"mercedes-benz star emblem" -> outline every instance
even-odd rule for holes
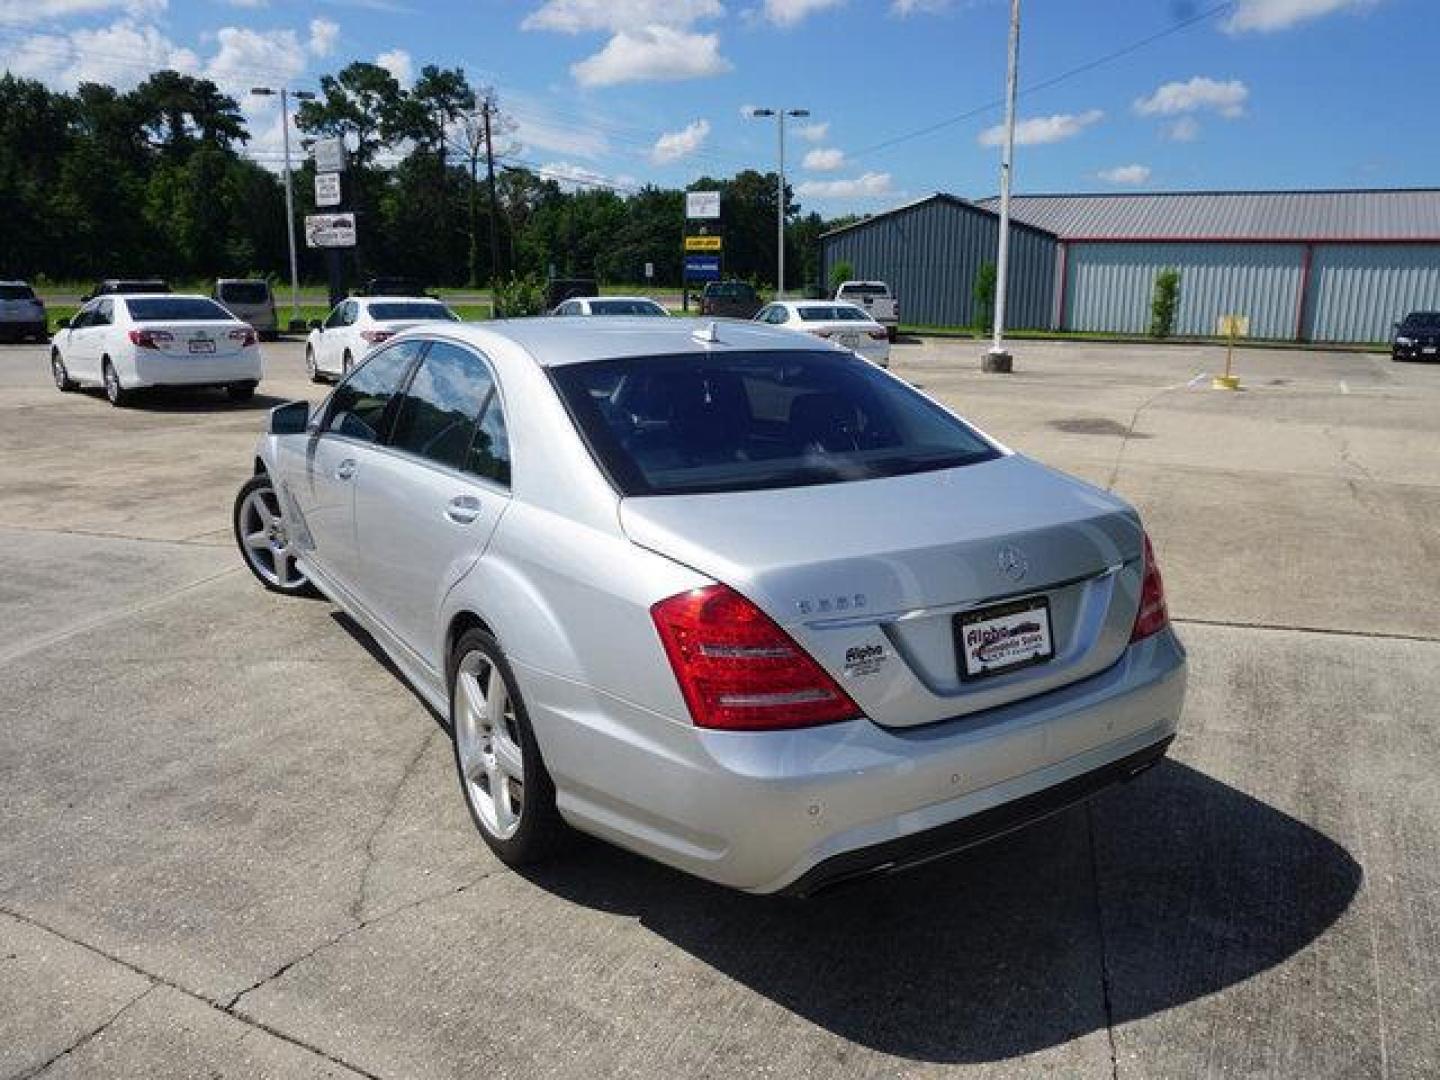
[[[1001,548],[998,553],[998,564],[1002,573],[1013,581],[1019,582],[1024,578],[1028,570],[1028,562],[1024,554],[1018,548],[1008,545]]]

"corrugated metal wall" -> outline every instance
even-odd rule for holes
[[[992,215],[940,199],[923,202],[822,240],[821,277],[828,284],[829,268],[844,260],[853,264],[857,278],[885,280],[898,295],[903,323],[944,326],[972,325],[977,319],[972,289],[979,266],[996,260],[999,221]],[[1007,321],[1012,328],[1052,328],[1053,304],[1057,244],[1052,238],[1026,228],[1012,231],[1010,286]]]
[[[1252,337],[1287,338],[1294,337],[1304,249],[1297,244],[1077,243],[1069,246],[1063,324],[1067,330],[1136,333],[1148,333],[1155,276],[1166,267],[1180,271],[1180,304],[1174,333],[1181,335],[1214,335],[1219,315],[1248,314]]]
[[[1306,338],[1315,341],[1384,341],[1390,337],[1394,323],[1412,310],[1440,310],[1440,245],[1320,245],[1315,246],[1306,305]]]

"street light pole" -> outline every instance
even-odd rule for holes
[[[787,116],[796,118],[809,117],[809,109],[784,109],[756,108],[751,110],[751,116],[761,118],[773,116],[777,117],[778,147],[777,237],[777,269],[776,298],[783,298],[785,294],[785,235],[786,213],[785,146],[785,120]]]
[[[1003,345],[1008,287],[1008,273],[1015,118],[1020,22],[1020,0],[1011,0],[1007,68],[1005,128],[1002,156],[998,247],[996,269],[996,290],[992,346],[982,359],[982,371],[1004,373],[1012,371],[1013,359]]]
[[[298,258],[295,233],[295,218],[289,130],[290,125],[288,106],[289,95],[286,87],[282,86],[277,93],[280,98],[284,162],[283,172],[286,212],[286,232],[287,236],[292,298],[291,323],[298,323],[300,318],[298,271]],[[273,96],[277,92],[269,87],[254,87],[250,92],[257,96]],[[311,100],[316,95],[307,91],[295,91],[296,100]]]

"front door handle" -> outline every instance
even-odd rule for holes
[[[457,496],[448,503],[445,512],[446,517],[456,524],[469,525],[480,517],[482,510],[480,501],[472,496]]]
[[[356,469],[356,463],[355,459],[344,459],[336,466],[334,474],[337,480],[349,480],[354,476]]]

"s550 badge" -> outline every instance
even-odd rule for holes
[[[830,614],[863,609],[867,604],[867,597],[863,594],[858,593],[812,599],[797,600],[797,609],[802,615],[817,614]]]

